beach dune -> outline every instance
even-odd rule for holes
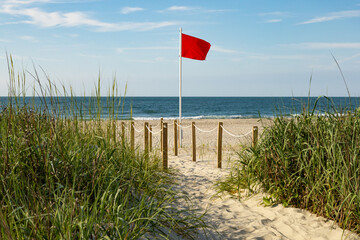
[[[273,206],[266,207],[263,203],[264,194],[258,194],[247,199],[237,199],[227,194],[217,195],[215,183],[230,173],[231,162],[238,158],[236,151],[240,150],[242,146],[251,144],[251,131],[253,126],[258,126],[260,134],[264,128],[271,124],[271,119],[187,119],[182,121],[183,131],[183,141],[177,157],[173,155],[173,120],[163,120],[168,123],[169,167],[174,171],[177,185],[173,187],[190,200],[178,203],[177,207],[185,209],[190,206],[197,208],[197,212],[202,215],[205,211],[204,221],[213,227],[205,232],[199,232],[198,239],[316,239],[320,240],[331,239],[360,239],[358,235],[341,229],[334,222],[315,215],[305,210],[289,207],[284,207],[280,204]],[[223,122],[223,127],[229,132],[223,132],[223,168],[217,168],[217,130],[218,122]],[[153,145],[154,151],[158,151],[160,146],[159,120],[152,120],[148,121],[153,130]],[[192,162],[191,135],[191,122],[195,122],[196,126],[197,162]],[[136,135],[136,143],[138,148],[143,148],[143,126],[145,121],[135,121]],[[181,237],[172,236],[173,239],[181,239]]]

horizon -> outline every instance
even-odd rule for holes
[[[179,89],[178,64],[179,28],[182,27],[184,33],[210,42],[211,47],[205,62],[183,58],[183,97],[307,97],[310,88],[312,97],[324,96],[349,97],[340,71],[342,70],[352,96],[360,96],[360,83],[358,79],[360,75],[360,0],[339,1],[333,0],[324,2],[307,0],[299,2],[257,0],[259,1],[182,1],[180,6],[177,1],[155,2],[140,0],[125,1],[105,0],[2,0],[0,4],[0,46],[3,51],[0,56],[0,96],[8,96],[8,74],[6,53],[12,54],[17,71],[33,72],[33,67],[43,68],[53,82],[58,85],[71,86],[76,95],[91,95],[98,78],[102,81],[101,95],[106,96],[115,77],[119,92],[124,93],[127,84],[127,96],[152,97],[177,97]],[[31,94],[33,81],[28,73],[27,90]],[[340,70],[332,54],[340,65]]]
[[[307,97],[314,98],[325,98],[323,97],[332,98],[360,98],[360,96],[329,96],[327,95],[315,96],[311,95],[313,96],[182,96],[182,98],[309,98]],[[129,96],[125,95],[127,96],[113,96],[116,98],[133,98],[131,97],[140,98],[179,98],[179,96]],[[71,96],[56,95],[52,96],[45,96],[45,98],[62,97],[70,98],[74,97],[76,98],[80,98],[84,97],[88,98],[90,97],[95,98],[98,96],[84,95],[75,95]],[[26,95],[25,98],[34,98],[32,97],[44,98],[44,96],[37,95],[35,96]],[[110,96],[105,95],[101,95],[100,98],[107,98]],[[19,95],[21,96],[10,96],[11,97],[15,98],[19,97],[22,98],[23,96]],[[0,96],[0,98],[8,98],[9,96],[4,96]]]

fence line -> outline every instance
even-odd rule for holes
[[[195,128],[201,132],[206,133],[210,133],[218,129],[218,127],[213,128],[215,129],[209,130],[203,130],[199,128],[195,125]]]
[[[180,124],[176,123],[176,125],[182,129],[186,129],[191,127],[192,125],[191,124],[187,126],[182,126],[182,124]]]
[[[223,131],[227,134],[232,137],[239,138],[246,137],[252,133],[252,147],[256,146],[258,138],[258,126],[253,126],[252,130],[244,134],[240,134],[238,135],[233,133],[228,130],[223,126],[223,122],[219,122],[217,127],[210,130],[205,130],[200,128],[196,126],[195,122],[193,122],[188,126],[183,126],[177,122],[177,120],[170,124],[164,122],[162,118],[157,126],[162,126],[159,131],[154,131],[152,126],[148,122],[144,122],[144,127],[140,130],[136,129],[133,121],[130,122],[130,132],[131,148],[134,152],[135,132],[140,133],[144,132],[143,138],[144,148],[145,153],[147,158],[152,150],[153,140],[152,142],[153,135],[160,134],[160,151],[162,155],[163,159],[163,168],[167,170],[168,164],[168,146],[170,146],[172,141],[168,134],[169,128],[170,126],[174,126],[173,128],[174,132],[173,136],[174,148],[174,155],[178,156],[179,139],[180,137],[179,130],[192,127],[191,132],[192,160],[196,163],[196,130],[205,133],[211,133],[217,130],[217,164],[218,168],[222,167],[223,137]],[[125,125],[122,121],[121,127],[122,129],[122,134],[125,134]]]
[[[150,133],[157,135],[156,134],[162,133],[161,132],[161,128],[159,131],[155,132],[148,127],[147,128]],[[153,129],[155,127],[153,127],[150,125]]]
[[[134,127],[136,126],[133,127],[136,132],[140,133],[144,131],[144,129],[138,130]]]

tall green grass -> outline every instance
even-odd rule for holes
[[[156,156],[149,158],[140,152],[131,150],[125,138],[122,142],[116,130],[116,121],[119,115],[116,109],[116,86],[115,79],[108,98],[110,118],[106,121],[100,118],[100,77],[99,79],[94,100],[89,103],[72,101],[64,107],[58,102],[63,100],[56,95],[60,92],[46,74],[47,84],[43,85],[36,70],[32,74],[39,87],[34,90],[43,101],[40,109],[33,104],[25,104],[26,74],[15,74],[14,66],[10,56],[9,65],[10,87],[8,104],[0,108],[0,239],[115,239],[166,238],[174,234],[189,238],[195,238],[196,229],[206,227],[200,218],[191,212],[174,208],[179,195],[171,190],[172,180],[168,172],[163,172]],[[80,111],[84,106],[93,117],[86,122]],[[67,95],[65,89],[63,95],[73,98],[72,91]]]
[[[336,222],[342,227],[360,234],[360,115],[358,111],[344,110],[340,112],[336,111],[329,98],[329,107],[325,115],[318,115],[306,107],[300,115],[290,118],[279,116],[275,117],[271,126],[266,128],[260,138],[258,145],[254,148],[247,148],[239,154],[239,160],[229,176],[224,182],[220,183],[221,188],[240,195],[242,189],[247,189],[253,192],[262,189],[269,193],[271,197],[263,199],[267,203],[280,203],[306,209],[318,215],[324,216]]]

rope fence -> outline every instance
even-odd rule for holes
[[[222,128],[224,131],[226,133],[231,136],[236,138],[240,138],[245,137],[251,134],[252,132],[253,131],[249,131],[249,132],[244,134],[238,135],[232,133],[227,130],[222,126]]]
[[[143,136],[143,140],[142,140],[146,157],[148,157],[149,153],[153,151],[153,138],[157,138],[160,145],[160,152],[163,159],[163,168],[168,169],[168,157],[169,147],[173,141],[173,151],[175,156],[178,156],[179,148],[183,148],[180,139],[182,130],[191,128],[191,149],[192,161],[196,162],[196,151],[197,147],[196,140],[196,136],[197,132],[201,134],[208,134],[217,131],[216,148],[211,151],[216,151],[217,155],[217,167],[222,169],[224,133],[231,137],[239,139],[251,136],[251,144],[254,148],[258,140],[258,126],[253,126],[251,131],[243,134],[236,134],[230,131],[223,126],[223,122],[218,122],[218,126],[212,129],[208,130],[200,128],[193,122],[187,126],[180,125],[176,119],[171,123],[166,123],[161,117],[160,123],[155,126],[149,125],[149,122],[144,122],[144,126],[140,129],[135,127],[135,124],[132,120],[129,127],[125,126],[125,122],[121,122],[122,136],[126,136],[126,130],[130,130],[130,145],[132,150],[135,151],[135,132]],[[173,134],[169,136],[172,128]]]
[[[148,127],[147,126],[147,130],[154,135],[160,134],[161,132],[161,130],[155,132]],[[150,126],[151,128],[151,125]]]
[[[210,133],[218,129],[218,127],[213,128],[215,129],[209,130],[203,130],[199,128],[195,125],[194,125],[196,129],[200,131],[201,132],[206,133]]]
[[[183,126],[180,124],[176,123],[177,126],[182,129],[186,129],[191,127],[193,125]]]

